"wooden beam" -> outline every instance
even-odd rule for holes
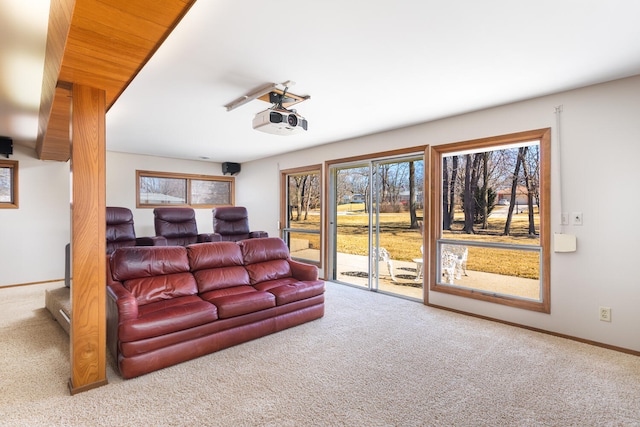
[[[196,0],[164,0],[160,2],[153,0],[52,0],[49,21],[49,30],[45,60],[45,75],[43,81],[39,120],[39,131],[36,151],[39,159],[67,161],[69,157],[69,140],[65,143],[63,135],[67,132],[67,126],[62,120],[55,120],[67,111],[63,94],[56,90],[57,83],[62,81],[101,89],[105,91],[107,112],[181,20]]]
[[[39,113],[38,134],[36,142],[36,151],[38,158],[48,160],[61,160],[65,161],[69,159],[68,146],[70,142],[67,137],[66,147],[61,159],[57,151],[60,134],[65,132],[64,127],[58,120],[51,120],[52,113],[54,106],[54,98],[59,97],[57,104],[58,115],[67,113],[66,130],[67,135],[69,124],[68,115],[69,107],[65,100],[66,94],[57,93],[57,82],[62,66],[62,62],[71,22],[75,0],[51,0],[48,25],[48,32],[45,53],[44,70]],[[55,128],[52,143],[55,147],[54,149],[49,148],[46,138],[49,129],[55,122]]]
[[[106,384],[106,308],[105,281],[106,261],[105,210],[106,206],[105,175],[106,142],[105,137],[105,114],[195,2],[195,0],[108,0],[51,0],[36,150],[39,159],[65,161],[71,159],[72,181],[71,230],[73,274],[71,326],[70,330],[71,374],[69,387],[72,394]]]
[[[69,387],[72,394],[106,384],[106,287],[105,282],[106,260],[106,207],[105,140],[106,136],[105,123],[105,94],[104,90],[74,84],[72,100],[72,132],[71,157],[72,191],[71,210],[72,236],[71,240],[73,277],[72,290],[72,319],[70,327],[71,361],[72,368]]]

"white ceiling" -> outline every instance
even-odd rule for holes
[[[208,158],[212,161],[244,162],[285,152],[436,119],[619,78],[640,74],[640,2],[633,0],[460,0],[456,1],[412,0],[379,1],[361,0],[290,1],[284,0],[199,0],[107,114],[107,146],[109,150],[188,159]],[[0,9],[0,134],[29,143],[35,142],[49,0],[1,0]],[[252,130],[253,115],[271,106],[257,99],[228,113],[222,106],[268,82],[280,83],[289,80],[296,82],[290,92],[311,97],[294,108],[309,121],[308,133],[281,137]]]

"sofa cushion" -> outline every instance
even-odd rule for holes
[[[117,249],[110,257],[111,274],[114,279],[122,282],[124,287],[134,295],[138,304],[142,305],[166,299],[197,294],[197,288],[195,279],[189,270],[189,264],[185,247],[176,246],[157,246],[155,247],[130,247]]]
[[[118,336],[120,341],[125,342],[134,341],[167,334],[197,326],[214,321],[218,318],[216,306],[203,300],[196,295],[178,297],[167,300],[163,300],[147,304],[139,308],[138,318],[124,322],[119,327]]]
[[[190,267],[185,248],[180,246],[166,246],[148,247],[135,247],[119,248],[111,255],[110,260],[111,271],[113,278],[117,281],[123,281],[131,279],[186,272],[190,272]]]
[[[178,273],[173,274],[139,278],[127,280],[123,282],[123,286],[135,296],[138,305],[143,305],[158,301],[184,296],[194,295],[197,294],[197,287],[195,277],[190,273]]]
[[[275,260],[268,261],[247,265],[245,267],[249,275],[250,283],[253,285],[266,281],[292,277],[291,268],[287,260],[279,259]]]
[[[187,246],[187,252],[190,264],[200,293],[208,292],[213,290],[235,286],[250,285],[248,273],[243,265],[242,255],[240,249],[236,243],[232,242],[212,242]]]
[[[276,298],[276,304],[279,306],[323,294],[325,290],[325,285],[323,281],[319,280],[302,282],[292,278],[287,278],[263,282],[255,285],[255,288],[262,291],[266,291],[273,294]]]
[[[236,266],[243,266],[243,260],[242,253],[239,246],[234,242],[210,242],[208,243],[195,244],[187,247],[187,254],[191,270],[194,271],[213,268]]]
[[[203,293],[217,289],[246,285],[250,284],[249,276],[247,270],[241,266],[235,267],[227,267],[203,270],[194,272],[194,277],[196,281],[199,293]]]
[[[256,284],[265,281],[291,277],[292,273],[289,263],[289,250],[285,242],[279,238],[271,237],[273,238],[260,238],[245,240],[237,243],[242,252],[245,267],[249,274],[251,284]]]
[[[282,239],[275,237],[268,237],[264,238],[260,238],[244,240],[237,243],[241,250],[245,266],[246,265],[268,261],[270,260],[281,259],[285,260],[289,258],[289,250],[286,244]]]
[[[276,306],[276,300],[273,294],[267,292],[259,291],[250,286],[237,286],[223,289],[214,290],[200,295],[203,299],[210,302],[216,306],[218,310],[218,315],[220,319],[229,318],[255,312]]]

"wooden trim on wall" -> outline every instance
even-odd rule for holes
[[[428,279],[430,276],[431,267],[429,262],[431,255],[429,242],[429,238],[431,231],[431,223],[432,219],[430,214],[431,210],[431,180],[429,172],[431,167],[431,153],[430,146],[426,145],[424,149],[423,160],[424,166],[423,189],[423,223],[422,227],[423,259],[423,268],[422,272],[423,286],[423,301],[425,305],[429,305],[429,292]]]
[[[9,203],[0,203],[0,209],[15,209],[19,208],[19,161],[0,159],[0,167],[9,168],[11,169],[12,201]]]
[[[441,209],[436,207],[441,199],[441,189],[442,163],[440,159],[443,154],[466,150],[476,150],[491,146],[498,146],[536,140],[540,141],[540,190],[541,205],[540,218],[540,244],[542,248],[543,266],[540,282],[542,293],[542,301],[530,301],[499,295],[489,294],[478,290],[459,288],[438,284],[436,276],[438,257],[434,255],[429,257],[429,267],[430,271],[428,282],[429,291],[446,293],[458,296],[480,300],[543,313],[550,313],[550,231],[550,183],[548,177],[550,173],[550,128],[545,128],[492,137],[435,146],[431,148],[430,191],[433,207],[430,212],[431,229],[429,233],[429,247],[430,253],[434,253],[441,232],[442,216]]]
[[[213,208],[219,206],[235,206],[235,177],[220,176],[216,175],[193,174],[136,170],[136,208],[175,207],[190,207],[197,209]],[[186,180],[187,188],[186,198],[189,203],[179,204],[149,204],[140,203],[140,177],[166,178],[181,179]],[[230,186],[229,204],[220,204],[216,205],[210,204],[195,204],[191,203],[191,180],[213,181],[222,182],[229,182]]]
[[[434,308],[468,316],[475,318],[498,323],[523,329],[548,335],[566,339],[603,348],[619,352],[636,356],[640,356],[640,351],[625,348],[585,339],[569,335],[529,326],[512,322],[459,310],[435,304],[425,304],[428,306]]]

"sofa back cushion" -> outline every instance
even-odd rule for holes
[[[267,237],[244,240],[237,243],[241,250],[245,266],[248,272],[250,280],[252,285],[266,281],[290,277],[292,276],[290,265],[288,261],[290,257],[288,248],[282,239],[275,237]]]
[[[190,265],[197,284],[199,294],[217,289],[226,288],[234,286],[245,286],[250,284],[248,272],[243,265],[243,261],[242,254],[238,245],[234,242],[213,242],[191,245],[187,247],[187,253]]]
[[[123,286],[134,295],[139,305],[182,296],[193,295],[197,293],[196,281],[190,271],[186,248],[179,246],[153,246],[151,247],[129,247],[116,249],[110,258],[111,273],[114,280],[122,282]]]

